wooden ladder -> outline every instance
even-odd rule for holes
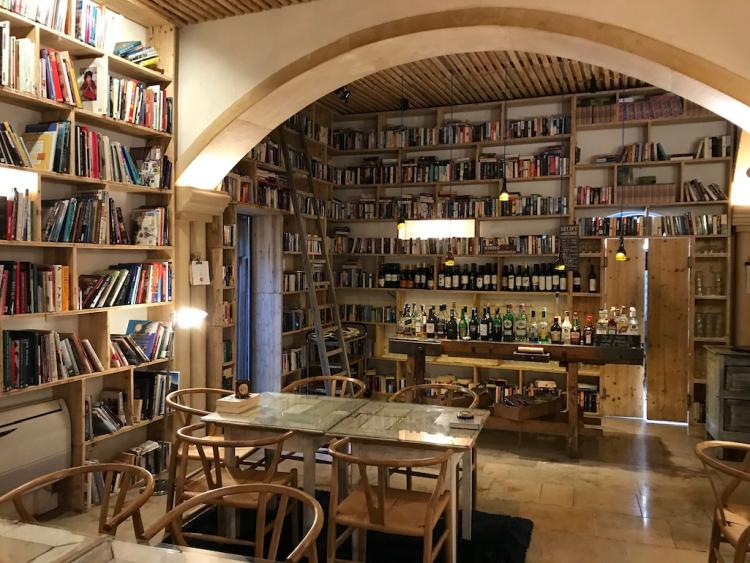
[[[305,275],[305,281],[310,305],[322,375],[338,375],[352,377],[333,280],[333,273],[327,250],[326,232],[320,213],[319,205],[315,204],[313,219],[321,245],[321,255],[319,261],[323,263],[325,280],[321,285],[325,287],[326,303],[318,303],[319,283],[314,281],[312,263],[308,250],[307,228],[300,209],[300,204],[294,180],[294,168],[291,157],[291,152],[287,142],[285,127],[283,124],[277,129],[285,165],[295,222],[300,239],[301,253]],[[304,170],[309,193],[317,197],[312,173],[307,141],[301,127],[298,131],[300,145],[303,150]],[[326,346],[325,331],[332,326],[336,337],[335,345],[331,348]],[[324,325],[321,318],[321,309],[331,308],[334,322]],[[331,374],[331,358],[338,356],[341,370]]]

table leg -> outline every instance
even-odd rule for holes
[[[317,447],[314,439],[306,439],[303,443],[303,490],[314,497],[315,493],[315,489],[316,475],[315,471],[316,467],[316,458],[315,456]],[[305,529],[307,529],[312,525],[313,515],[312,510],[306,506],[304,516]]]
[[[458,526],[457,509],[457,469],[460,456],[453,456],[449,464],[449,468],[448,483],[450,495],[450,505],[449,509],[453,517],[454,526],[453,527],[453,533],[447,538],[449,542],[447,548],[452,552],[452,561],[458,561],[457,554],[457,530]]]
[[[221,507],[219,512],[221,520],[220,519],[220,524],[223,528],[223,533],[229,538],[237,538],[238,536],[237,532],[238,510],[231,507]],[[224,451],[225,458],[224,463],[229,467],[238,467],[238,459],[235,452],[235,448],[231,447],[227,447]],[[233,438],[229,437],[227,438],[231,440]]]
[[[472,511],[473,513],[472,484],[473,477],[472,466],[472,450],[469,448],[464,451],[462,455],[461,501],[462,519],[462,538],[466,540],[471,540],[472,530]]]
[[[420,346],[417,346],[413,354],[408,354],[406,364],[407,370],[406,377],[408,386],[415,385],[424,384],[425,380],[425,371],[426,357],[424,348]]]
[[[578,372],[579,366],[577,362],[568,362],[567,367],[567,382],[566,386],[567,396],[568,426],[568,431],[567,442],[568,452],[571,457],[577,457],[579,445],[579,427],[578,404]]]

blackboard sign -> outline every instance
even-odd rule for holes
[[[560,254],[566,267],[567,271],[577,270],[579,263],[579,229],[578,225],[563,225],[560,229]]]

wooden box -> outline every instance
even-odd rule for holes
[[[496,402],[493,406],[493,415],[507,419],[516,421],[520,421],[540,418],[556,414],[563,410],[564,405],[562,396],[552,399],[539,399],[534,403],[527,406],[511,406]]]
[[[736,351],[728,347],[707,347],[706,429],[708,435],[713,439],[746,442],[750,442],[750,354]]]

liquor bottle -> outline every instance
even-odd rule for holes
[[[589,274],[588,279],[588,291],[591,293],[596,293],[598,290],[598,280],[593,265],[591,265]]]
[[[562,340],[562,344],[570,345],[571,341],[571,333],[572,325],[569,316],[569,311],[565,311],[564,315],[564,319],[561,326],[562,334],[561,333]]]
[[[486,289],[484,285],[484,279],[483,266],[479,264],[474,284],[477,291],[482,291]]]
[[[552,344],[562,344],[562,328],[559,321],[559,316],[554,316],[552,324],[549,331],[550,336],[550,340]]]
[[[484,310],[483,317],[480,322],[479,332],[480,334],[480,339],[484,341],[488,341],[492,339],[492,330],[493,326],[491,317],[489,307],[485,307]]]
[[[438,271],[437,286],[438,289],[441,290],[445,289],[445,272],[443,266],[440,266]]]
[[[412,318],[413,334],[418,337],[421,333],[421,316],[416,307],[416,303],[412,303]]]
[[[521,265],[517,265],[516,269],[515,280],[515,291],[523,291],[523,269]]]
[[[508,267],[507,265],[503,265],[503,267],[501,277],[501,291],[508,291],[509,289],[509,276]]]
[[[513,327],[516,320],[513,316],[513,309],[511,305],[506,305],[505,310],[505,316],[503,316],[503,342],[513,342]]]
[[[404,268],[399,271],[398,278],[398,287],[403,289],[406,288],[406,268]]]
[[[466,319],[466,308],[464,307],[461,313],[461,318],[458,325],[458,331],[460,339],[464,340],[468,338],[468,332],[469,328]]]
[[[545,264],[545,283],[546,291],[555,291],[553,284],[553,273],[551,264]]]
[[[455,313],[455,306],[451,309],[450,318],[447,325],[446,333],[447,339],[452,340],[458,340],[458,324],[456,320]]]
[[[484,269],[483,280],[483,286],[485,290],[497,291],[496,283],[497,285],[496,265],[491,264],[489,265],[485,265]]]
[[[461,273],[460,280],[460,288],[463,290],[468,290],[469,286],[469,275],[468,266],[464,263],[463,269]]]
[[[434,307],[430,307],[428,315],[426,321],[426,328],[425,330],[427,338],[435,339],[437,330],[438,319],[434,311]]]
[[[531,290],[531,276],[528,263],[523,271],[522,278],[522,290],[527,292]]]
[[[404,305],[403,313],[399,321],[397,329],[400,336],[411,336],[412,319],[408,304]]]
[[[628,334],[629,321],[628,317],[625,312],[626,308],[624,306],[620,307],[618,315],[616,316],[616,320],[617,334],[621,336],[627,336]]]
[[[455,265],[452,269],[452,278],[451,285],[452,289],[456,290],[460,288],[460,267]]]
[[[472,313],[469,322],[468,330],[469,332],[469,338],[472,340],[479,340],[479,329],[480,321],[477,312],[476,308],[472,308]]]
[[[440,304],[439,308],[439,312],[437,316],[437,321],[435,333],[435,338],[442,339],[446,338],[447,325],[448,321],[445,304]]]
[[[525,311],[525,304],[520,304],[518,312],[515,319],[515,342],[526,342],[528,339],[528,320],[527,315]]]
[[[516,283],[515,273],[512,264],[508,266],[507,287],[507,291],[515,291],[515,281]]]
[[[580,345],[581,343],[582,333],[577,312],[573,312],[573,318],[572,325],[570,335],[570,343],[573,345]]]
[[[434,277],[433,268],[431,267],[427,267],[426,270],[427,271],[426,278],[426,287],[429,291],[430,290],[434,289]]]
[[[385,269],[385,265],[381,264],[379,268],[378,279],[378,287],[381,288],[385,288],[386,286]]]
[[[540,284],[539,265],[534,263],[533,272],[531,278],[531,290],[537,292],[535,291],[540,291]]]
[[[560,282],[561,278],[560,273],[556,269],[552,268],[552,291],[556,292],[560,291]]]
[[[616,307],[611,307],[609,314],[608,322],[607,327],[607,335],[611,337],[616,336],[617,332],[616,315]]]
[[[559,280],[559,291],[562,292],[566,292],[567,290],[567,273],[568,272],[564,271],[560,273]]]
[[[536,318],[536,311],[532,307],[530,315],[530,322],[528,330],[528,341],[531,343],[539,343],[539,329]]]
[[[495,307],[495,316],[492,320],[492,339],[496,342],[500,342],[503,338],[503,320],[500,314],[500,307]]]
[[[572,280],[573,286],[573,292],[576,293],[580,293],[581,291],[581,276],[577,269],[573,272]]]
[[[539,325],[539,341],[542,343],[546,343],[550,341],[549,327],[547,319],[547,311],[546,307],[542,307],[540,320]]]
[[[638,319],[636,310],[635,306],[631,306],[629,310],[629,319],[628,334],[630,338],[630,346],[637,348],[641,346],[640,331]]]
[[[443,289],[448,290],[452,289],[452,267],[446,267],[445,270],[444,278],[443,283]]]
[[[468,287],[469,290],[473,290],[477,289],[476,284],[477,279],[477,275],[476,264],[472,262],[470,269]]]
[[[547,291],[546,280],[546,266],[547,265],[543,264],[540,266],[539,283],[539,291]]]
[[[592,346],[594,343],[594,332],[593,317],[590,313],[586,317],[586,324],[583,330],[582,344],[588,346]]]
[[[608,332],[608,328],[607,309],[600,309],[598,312],[598,319],[596,324],[595,333],[595,344],[600,346],[606,344]]]

